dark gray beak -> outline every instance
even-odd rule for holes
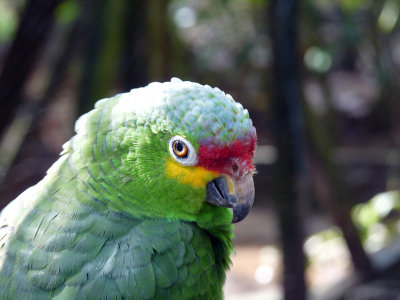
[[[255,191],[254,189],[253,174],[248,173],[239,179],[233,179],[226,174],[211,181],[207,185],[206,201],[214,205],[224,207],[232,208],[233,212],[233,218],[232,223],[236,223],[239,222],[245,218],[249,212],[253,204]]]

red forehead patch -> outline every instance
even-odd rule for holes
[[[198,152],[198,165],[199,165],[209,170],[216,171],[222,173],[228,173],[231,168],[232,164],[235,163],[245,172],[249,171],[254,170],[253,159],[256,142],[256,136],[250,140],[241,141],[239,140],[232,143],[234,144],[223,146],[219,146],[206,144],[204,145],[200,145]]]

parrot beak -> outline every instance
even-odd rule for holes
[[[252,173],[248,173],[239,179],[233,179],[226,174],[211,181],[207,185],[207,189],[206,200],[207,202],[217,206],[232,208],[233,212],[233,218],[232,223],[236,223],[239,222],[245,218],[249,212],[253,204],[255,191]]]

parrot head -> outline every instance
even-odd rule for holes
[[[253,175],[254,171],[253,158],[256,142],[256,132],[247,110],[219,89],[173,78],[171,82],[153,83],[143,88],[135,89],[128,93],[120,94],[112,98],[100,100],[95,109],[82,117],[76,124],[77,135],[72,143],[80,155],[79,160],[83,154],[97,159],[87,159],[90,168],[90,161],[100,166],[100,174],[91,185],[101,184],[107,204],[111,209],[137,216],[178,219],[197,222],[201,227],[208,228],[218,225],[241,221],[248,213],[253,203],[254,195]],[[106,193],[113,189],[116,196],[107,198]],[[78,138],[86,135],[86,139]]]

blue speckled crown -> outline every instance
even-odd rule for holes
[[[108,130],[119,127],[150,128],[154,133],[163,132],[168,132],[194,138],[193,140],[216,145],[228,145],[236,140],[249,141],[255,139],[256,133],[251,120],[247,111],[229,95],[217,88],[213,88],[209,86],[173,78],[170,82],[160,83],[152,83],[145,87],[131,90],[130,92],[117,95],[114,97],[98,101],[95,106],[96,109],[80,117],[75,126],[76,131],[83,136],[88,129],[88,123],[96,122],[96,130],[104,126],[109,126]],[[111,108],[111,113],[106,117],[102,115],[105,107]]]
[[[196,136],[200,140],[207,140],[217,144],[221,142],[228,143],[239,138],[254,137],[255,131],[247,111],[229,95],[217,88],[213,88],[209,86],[173,78],[170,82],[160,83],[152,83],[145,87],[131,90],[129,93],[119,94],[120,99],[111,112],[111,120],[118,123],[122,120],[132,126],[139,126],[150,127],[154,133],[166,129],[166,128]],[[112,124],[113,127],[118,124]]]

